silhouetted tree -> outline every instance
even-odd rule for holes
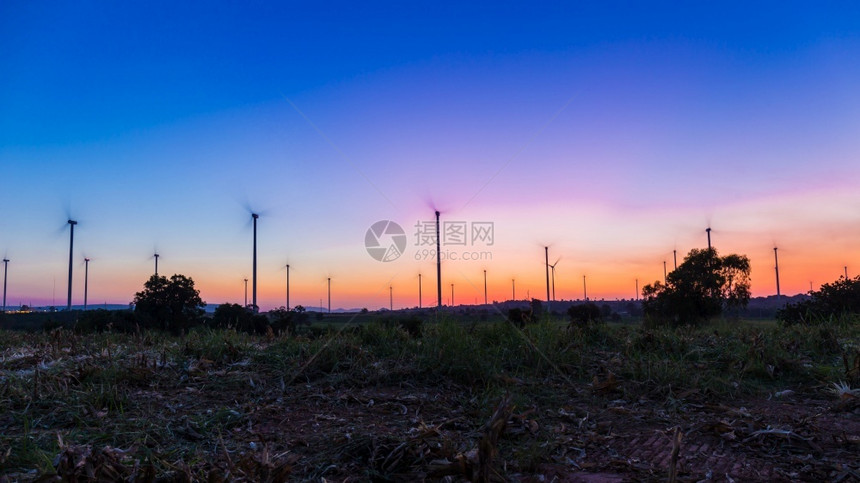
[[[175,274],[169,278],[153,275],[144,285],[144,290],[136,293],[134,301],[136,314],[148,325],[156,327],[176,333],[180,332],[199,322],[206,304],[201,299],[192,279],[183,275]]]
[[[747,256],[733,254],[721,258],[715,249],[693,249],[677,269],[669,273],[665,284],[658,281],[643,287],[642,311],[650,321],[658,323],[691,323],[720,315],[724,309],[741,308],[746,306],[750,297],[750,265]]]

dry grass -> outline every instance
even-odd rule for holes
[[[389,480],[434,479],[444,473],[468,480],[521,479],[530,474],[558,475],[579,471],[604,471],[666,480],[669,462],[620,460],[609,449],[623,437],[678,426],[685,435],[685,446],[697,433],[730,443],[766,428],[752,414],[724,421],[704,405],[765,404],[776,394],[792,394],[793,401],[823,401],[848,414],[857,409],[832,393],[832,387],[857,387],[858,381],[849,363],[857,352],[858,324],[851,322],[824,328],[749,325],[647,330],[631,326],[601,326],[569,330],[550,322],[527,326],[523,332],[508,324],[483,324],[446,319],[425,325],[417,338],[395,326],[378,323],[329,332],[317,337],[252,336],[230,331],[196,330],[181,338],[154,332],[135,334],[77,334],[64,330],[29,334],[0,332],[0,469],[10,480],[48,478],[153,481],[161,477],[181,480],[282,481],[287,478],[340,480],[352,476]],[[825,459],[805,471],[825,478],[837,475],[836,464]],[[684,463],[683,455],[670,458],[680,481],[696,469]],[[823,442],[801,428],[792,430],[821,447]],[[849,438],[842,443],[856,456],[857,443]],[[758,436],[748,445],[771,442]],[[788,458],[788,472],[798,465]]]

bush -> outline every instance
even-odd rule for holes
[[[267,313],[269,323],[275,333],[285,332],[291,335],[296,335],[299,325],[309,325],[308,315],[303,311],[292,310],[288,311],[283,306],[279,308],[272,310]]]
[[[573,305],[569,307],[567,312],[570,319],[570,326],[586,326],[596,322],[602,321],[603,318],[601,309],[594,302],[589,302],[581,304]]]
[[[84,333],[108,331],[125,332],[133,332],[139,327],[138,320],[133,311],[129,310],[118,310],[110,311],[103,309],[81,311],[75,325],[75,330]]]
[[[524,327],[527,319],[531,317],[528,313],[519,308],[511,308],[508,312],[507,320],[511,323],[520,328]]]
[[[811,293],[811,298],[794,304],[789,304],[777,311],[777,319],[786,325],[800,324],[805,325],[817,324],[844,319],[850,319],[849,315],[860,314],[860,276],[853,279],[842,278],[832,283],[822,285],[819,291]]]

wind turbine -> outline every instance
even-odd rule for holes
[[[390,311],[393,311],[393,288],[390,284],[389,288],[390,296]]]
[[[2,261],[3,261],[4,265],[4,273],[3,296],[3,307],[2,312],[5,313],[6,309],[6,299],[7,287],[8,265],[9,259],[4,257]]]
[[[158,274],[158,260],[160,256],[158,252],[156,251],[153,255],[155,267],[154,270],[154,274],[157,278]]]
[[[545,263],[546,279],[547,297],[548,305],[547,309],[549,312],[550,292],[550,278],[549,269],[550,271],[548,260],[548,246],[545,246]]]
[[[422,308],[422,275],[420,272],[418,275],[418,281],[419,303],[418,305],[419,309]]]
[[[515,291],[515,280],[516,279],[512,278],[512,301],[514,301],[516,300]]]
[[[677,249],[673,249],[674,271],[675,270],[677,270]]]
[[[328,289],[328,313],[331,313],[331,277],[327,277]]]
[[[708,250],[710,251],[712,247],[711,242],[711,229],[712,228],[708,227],[706,229],[708,245]]]
[[[586,275],[583,275],[583,281],[584,299],[586,301],[588,301],[587,292],[586,279]]]
[[[486,306],[488,302],[487,291],[487,273],[486,269],[483,270],[484,280],[484,303]]]
[[[440,230],[440,211],[436,210],[435,211],[436,246],[437,248],[436,252],[437,272],[437,308],[442,308],[442,299],[441,264],[441,253]]]
[[[253,224],[253,247],[252,288],[252,303],[253,305],[252,310],[255,314],[258,312],[257,297],[257,220],[260,216],[256,213],[251,213]]]
[[[636,290],[635,294],[635,298],[638,302],[639,298],[639,289],[638,278],[636,278],[635,281]]]
[[[286,267],[286,310],[289,311],[290,309],[290,265],[286,263],[285,269]]]
[[[84,298],[84,309],[82,310],[86,311],[87,309],[88,291],[88,263],[89,265],[90,258],[86,257],[84,258],[85,264],[85,275]]]
[[[774,247],[775,267],[776,287],[777,295],[777,299],[779,299],[781,294],[780,293],[779,267],[778,266],[778,257],[777,252],[778,248]]]
[[[71,311],[72,297],[73,255],[74,226],[77,225],[77,221],[68,218],[67,222],[70,227],[70,240],[69,263],[68,288],[67,307],[67,311]]]
[[[668,283],[667,282],[667,263],[664,259],[663,263],[664,273],[664,284]]]
[[[454,285],[455,284],[451,283],[451,306],[453,309],[454,305]]]
[[[552,301],[555,301],[555,268],[557,264],[560,260],[560,258],[556,260],[554,264],[550,265],[549,266],[551,270],[552,299]]]
[[[248,309],[248,291],[247,287],[248,279],[244,277],[244,307]]]

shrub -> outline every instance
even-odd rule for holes
[[[567,312],[570,319],[570,325],[573,326],[577,325],[581,326],[585,326],[602,320],[602,313],[600,308],[593,302],[589,302],[581,304],[573,305],[569,307]]]
[[[801,324],[805,325],[816,324],[838,320],[851,319],[844,316],[855,314],[860,314],[860,276],[850,280],[843,277],[834,282],[822,285],[819,291],[811,293],[811,298],[794,304],[788,304],[777,312],[777,319],[786,325]]]

